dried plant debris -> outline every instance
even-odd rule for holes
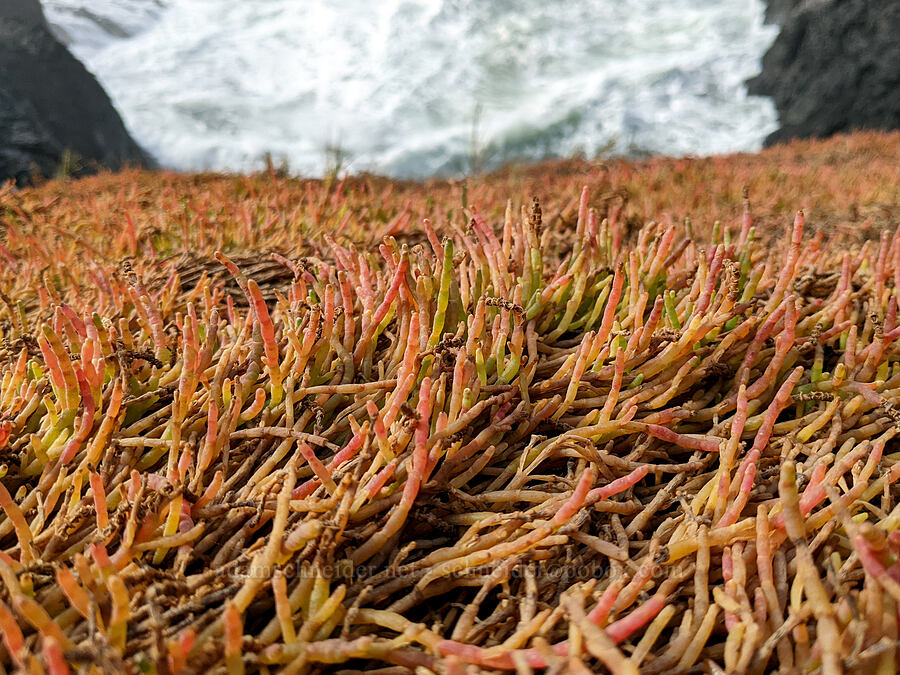
[[[864,246],[833,247],[828,238],[804,239],[805,215],[799,212],[778,246],[757,245],[750,216],[697,242],[682,223],[648,224],[627,238],[623,221],[596,213],[585,188],[572,217],[555,222],[537,202],[491,222],[470,207],[440,225],[396,221],[378,243],[306,225],[301,251],[272,258],[265,235],[247,234],[245,243],[230,229],[216,233],[221,251],[187,267],[156,262],[136,229],[131,264],[92,257],[54,272],[21,228],[8,227],[0,276],[5,295],[0,373],[0,623],[6,672],[482,672],[639,672],[896,671],[900,595],[898,461],[900,229]],[[44,270],[33,301],[22,303],[19,281]],[[333,186],[320,199],[341,201]]]

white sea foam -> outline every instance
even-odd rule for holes
[[[45,12],[59,39],[80,53],[90,54],[106,47],[115,41],[132,37],[152,25],[168,7],[172,0],[41,0]]]
[[[176,168],[248,170],[259,167],[266,152],[287,160],[293,170],[317,175],[341,158],[344,168],[408,176],[456,173],[515,159],[602,152],[623,153],[706,154],[757,149],[778,121],[770,100],[747,96],[744,81],[759,71],[761,57],[778,30],[763,24],[763,0],[240,0],[43,0],[50,20],[69,36],[71,47],[108,90],[136,138],[165,164]]]

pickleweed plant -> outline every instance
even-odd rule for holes
[[[469,669],[646,672],[809,670],[894,672],[898,668],[900,416],[900,229],[882,207],[852,232],[838,214],[867,195],[884,205],[896,191],[900,135],[861,135],[738,158],[560,163],[467,180],[464,195],[454,183],[405,184],[372,177],[336,177],[325,183],[266,174],[238,177],[127,173],[0,193],[0,561],[2,668],[34,672],[304,672],[318,668],[463,673]],[[842,181],[867,156],[865,187]]]

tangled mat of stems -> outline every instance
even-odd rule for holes
[[[831,226],[810,237],[801,211],[778,232],[758,233],[749,209],[727,224],[658,221],[636,227],[625,204],[576,188],[546,218],[539,202],[476,204],[496,194],[489,183],[427,206],[399,201],[392,185],[288,183],[265,177],[223,179],[197,202],[154,212],[147,203],[180,199],[175,189],[102,177],[77,205],[61,208],[47,190],[0,194],[5,237],[0,248],[0,474],[1,667],[32,672],[478,672],[482,671],[637,672],[896,671],[900,585],[900,447],[900,321],[900,230],[879,222],[865,244]],[[241,203],[212,208],[230,179]],[[431,208],[432,223],[414,216]]]

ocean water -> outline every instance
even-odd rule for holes
[[[299,173],[372,170],[400,177],[456,174],[491,168],[512,160],[583,154],[710,154],[759,149],[765,136],[778,126],[772,101],[747,95],[744,81],[759,71],[762,55],[777,35],[777,27],[763,24],[763,0],[42,0],[49,20],[110,94],[134,136],[165,165],[181,169],[251,170],[262,166],[267,153]]]

